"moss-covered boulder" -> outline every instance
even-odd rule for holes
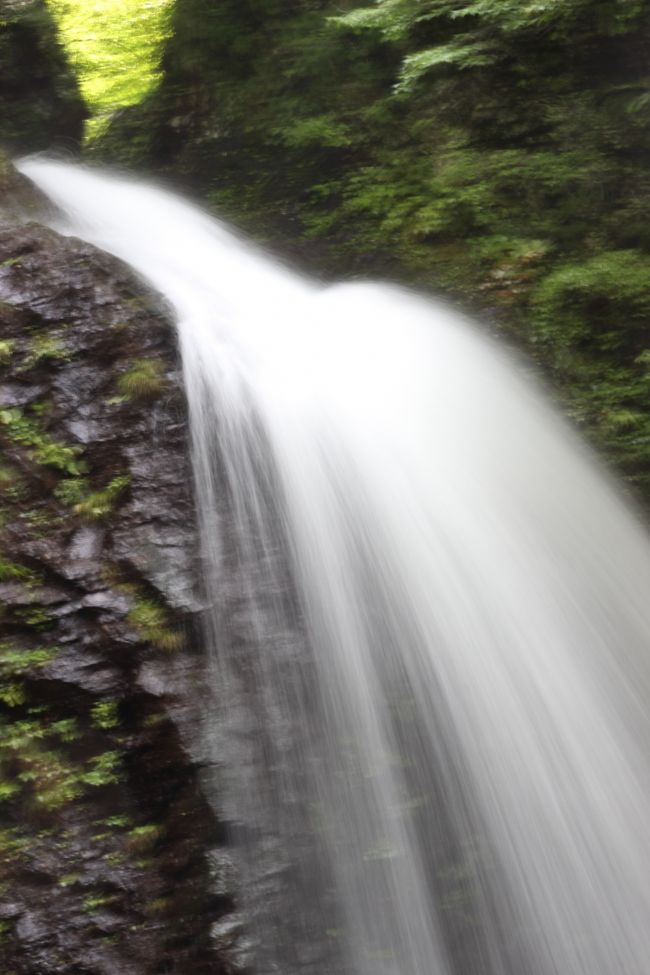
[[[43,150],[57,146],[72,149],[78,148],[81,141],[86,110],[74,77],[58,39],[56,26],[44,0],[0,0],[0,146],[13,155]]]

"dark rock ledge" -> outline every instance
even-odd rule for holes
[[[161,973],[205,975],[238,969],[218,937],[233,911],[218,823],[201,794],[192,743],[198,739],[202,676],[195,593],[195,540],[184,399],[180,386],[173,328],[160,303],[122,264],[76,239],[66,239],[34,223],[6,223],[0,226],[0,811],[0,970],[6,975],[138,975]],[[39,203],[2,165],[0,212]]]

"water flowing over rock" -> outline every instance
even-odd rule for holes
[[[177,318],[190,414],[214,695],[205,730],[214,765],[212,800],[226,827],[243,880],[242,917],[224,918],[213,931],[223,946],[248,935],[259,975],[642,975],[650,953],[650,868],[647,837],[649,724],[650,550],[647,534],[589,453],[551,411],[524,371],[448,308],[389,288],[370,285],[321,289],[260,257],[209,216],[152,187],[53,163],[31,162],[22,167],[65,212],[71,230],[122,257],[165,294]]]

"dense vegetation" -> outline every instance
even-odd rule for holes
[[[640,0],[379,0],[369,5],[321,0],[175,0],[159,84],[133,109],[120,112],[93,150],[100,157],[173,175],[259,237],[308,254],[326,272],[384,273],[494,310],[494,317],[533,350],[565,395],[567,409],[642,490],[650,491],[650,421],[645,406],[650,384],[650,177],[647,170],[650,112],[650,9]]]

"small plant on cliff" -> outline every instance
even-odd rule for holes
[[[117,387],[120,394],[133,399],[151,399],[159,395],[164,387],[164,363],[158,359],[140,359],[134,361],[129,369],[118,378]]]
[[[21,372],[30,370],[38,366],[41,362],[50,361],[67,361],[70,357],[70,353],[56,336],[45,333],[34,336],[30,341],[26,356],[20,367]]]
[[[120,780],[120,774],[121,756],[119,752],[115,751],[107,751],[89,760],[88,767],[80,776],[80,780],[83,784],[95,787],[100,787],[112,784],[117,784]]]
[[[142,638],[160,649],[171,652],[179,649],[182,644],[182,636],[171,629],[171,625],[167,611],[161,606],[149,599],[139,598],[128,614],[128,619]]]
[[[22,649],[8,642],[1,642],[0,647],[0,677],[15,677],[25,674],[34,669],[42,667],[54,659],[59,648],[38,648],[30,650]]]
[[[85,898],[83,902],[83,910],[88,913],[93,913],[103,908],[112,903],[116,900],[117,895],[113,894],[100,894],[96,895],[91,895]]]
[[[119,722],[119,702],[113,700],[109,701],[98,701],[91,709],[91,720],[94,725],[104,730],[109,730],[118,726]]]
[[[25,482],[21,474],[13,467],[4,463],[0,465],[0,496],[9,501],[15,502],[23,500],[28,492]]]
[[[164,827],[157,824],[147,824],[142,826],[136,827],[129,831],[127,835],[127,840],[129,851],[136,853],[141,853],[150,851],[164,834]]]
[[[0,340],[0,363],[5,363],[9,361],[14,351],[16,342],[13,340]]]
[[[117,502],[127,489],[130,483],[130,476],[122,475],[112,479],[106,487],[90,494],[75,504],[74,509],[75,513],[88,520],[99,520],[109,515],[114,509]]]
[[[39,582],[36,575],[33,571],[22,565],[5,559],[0,556],[0,582],[20,582],[29,585],[35,585]]]
[[[79,458],[84,449],[79,446],[71,446],[59,443],[43,431],[35,419],[26,416],[19,408],[0,409],[0,430],[14,446],[27,448],[28,457],[37,464],[52,467],[68,475],[77,476],[85,472],[85,465]]]
[[[87,494],[87,483],[82,477],[74,477],[61,480],[54,490],[55,497],[65,505],[72,507],[82,502]]]

